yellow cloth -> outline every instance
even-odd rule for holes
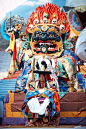
[[[9,49],[11,49],[13,52],[14,48],[15,40],[14,31],[11,32],[10,42]],[[12,37],[13,35],[13,39]]]
[[[14,103],[14,93],[9,93],[9,103]]]

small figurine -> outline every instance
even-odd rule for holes
[[[67,92],[76,92],[76,89],[74,87],[74,81],[68,81],[69,88],[68,88]]]

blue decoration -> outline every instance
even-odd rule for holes
[[[61,56],[69,55],[73,57],[76,62],[77,60],[77,58],[74,52],[69,49],[65,49],[67,50],[64,50]]]
[[[30,43],[27,42],[29,41],[24,41],[21,43],[21,47],[24,48],[30,48]]]
[[[68,18],[70,23],[75,30],[80,31],[82,30],[82,25],[81,27],[80,21],[78,15],[75,10],[70,10],[68,14]]]
[[[10,37],[7,33],[6,35],[5,24],[7,20],[7,17],[3,22],[1,26],[1,34],[4,39],[8,41],[10,41]]]

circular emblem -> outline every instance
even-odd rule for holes
[[[41,52],[43,53],[47,53],[48,51],[48,49],[46,45],[42,45],[44,46],[41,46]]]

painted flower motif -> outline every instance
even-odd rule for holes
[[[44,48],[43,46],[42,51],[45,52],[46,50],[45,46]]]
[[[65,60],[60,61],[63,63],[65,63]]]

